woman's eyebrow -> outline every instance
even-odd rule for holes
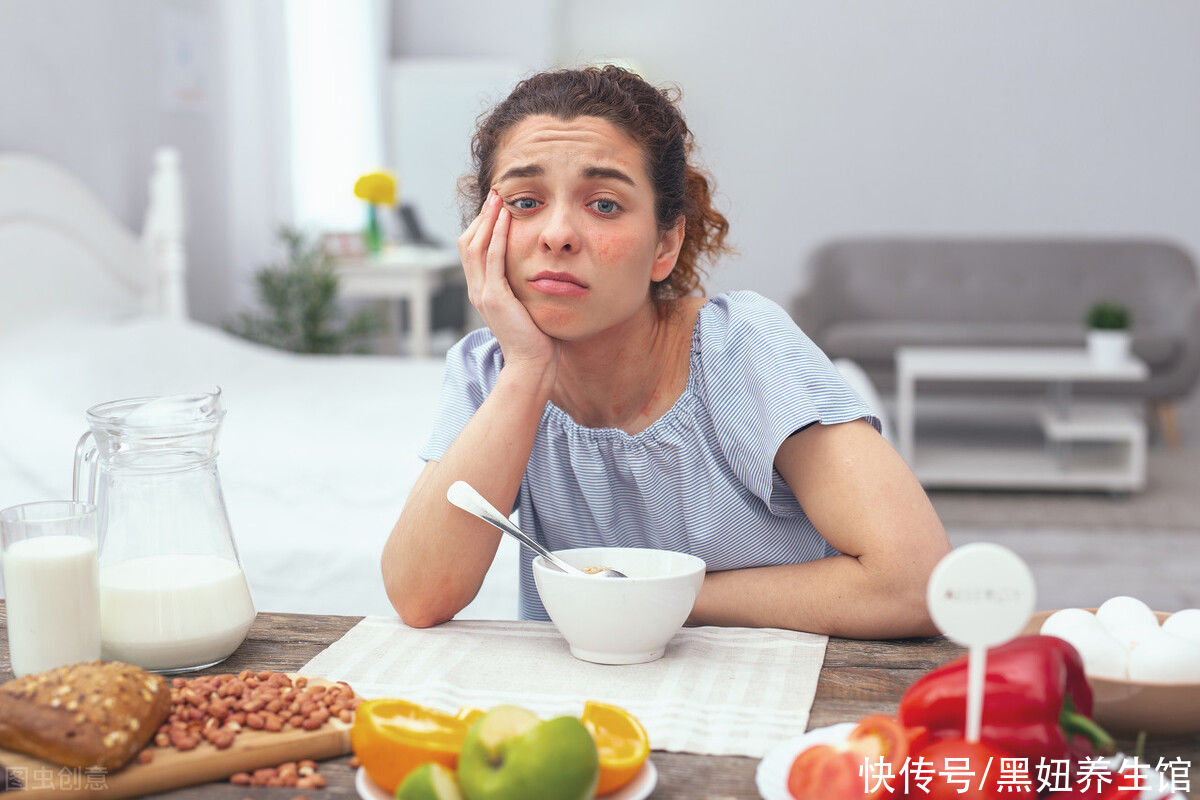
[[[535,164],[513,167],[503,173],[495,182],[498,183],[511,178],[515,178],[536,177],[544,174],[544,168],[540,165]]]
[[[625,173],[615,168],[603,167],[589,167],[582,170],[582,176],[589,179],[604,178],[609,178],[624,182],[631,186],[636,187],[635,181]]]
[[[632,178],[625,173],[615,168],[607,167],[592,166],[581,170],[581,176],[586,179],[597,179],[606,178],[618,180],[636,188],[637,184]],[[531,164],[510,168],[498,177],[495,182],[499,183],[509,179],[533,177],[538,177],[545,174],[544,168],[537,164]]]

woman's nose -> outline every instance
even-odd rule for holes
[[[544,216],[545,224],[539,235],[539,247],[545,251],[556,254],[561,253],[576,253],[580,251],[581,243],[576,223],[570,214],[570,209],[560,204],[557,208],[551,207]]]

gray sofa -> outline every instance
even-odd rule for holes
[[[791,310],[798,324],[831,358],[847,358],[859,363],[883,393],[894,391],[894,352],[901,345],[1081,345],[1087,340],[1083,317],[1094,302],[1105,298],[1125,304],[1133,313],[1133,351],[1150,365],[1151,379],[1141,383],[1078,385],[1076,392],[1144,398],[1169,413],[1169,403],[1190,393],[1200,374],[1200,290],[1195,263],[1186,251],[1167,241],[1130,239],[1003,239],[861,238],[829,242],[816,250],[809,261],[807,286],[794,300]]]

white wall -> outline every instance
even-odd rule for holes
[[[38,0],[34,2],[0,1],[0,149],[36,153],[57,162],[82,179],[111,211],[134,231],[140,230],[147,200],[147,182],[155,148],[169,143],[181,150],[188,214],[188,286],[192,317],[212,323],[227,319],[238,303],[248,301],[249,275],[275,252],[274,229],[288,208],[287,184],[276,165],[281,147],[286,164],[286,129],[280,125],[282,77],[281,0],[173,0],[153,3],[142,0]],[[199,94],[179,95],[172,90],[202,88]]]
[[[516,63],[523,71],[604,57],[632,59],[656,82],[677,82],[684,90],[683,106],[733,226],[732,239],[742,252],[715,272],[709,290],[745,286],[783,301],[800,285],[799,265],[816,244],[832,236],[865,233],[1153,234],[1174,238],[1200,253],[1200,4],[1159,0],[1013,0],[1007,3],[907,0],[903,3],[820,0],[732,4],[718,0],[613,0],[599,5],[571,0],[527,0],[517,8],[484,0],[394,0],[393,54],[404,57],[480,56]],[[282,0],[36,0],[0,0],[0,147],[48,155],[81,177],[130,227],[140,227],[153,148],[170,143],[181,149],[189,202],[189,286],[194,317],[219,322],[251,298],[250,275],[275,253],[274,230],[290,211]],[[161,45],[164,20],[191,28],[206,57],[206,101],[183,109],[164,100],[170,58]],[[465,159],[470,130],[445,131],[460,142]]]
[[[191,228],[187,254],[195,272],[187,280],[195,313],[221,305],[224,292],[224,231],[220,224],[220,185],[206,166],[217,161],[222,85],[213,82],[207,108],[189,112],[165,110],[160,98],[162,19],[152,6],[132,0],[95,3],[48,0],[41,2],[0,2],[0,150],[19,150],[49,157],[80,177],[123,222],[140,231],[153,152],[158,145],[173,144],[181,150]],[[178,3],[173,6],[196,22],[199,38],[214,43],[215,20],[208,3]],[[193,234],[196,230],[208,232],[201,238]]]
[[[719,204],[732,221],[731,239],[741,252],[712,274],[710,292],[746,286],[783,302],[801,285],[801,263],[816,245],[830,237],[868,233],[1159,235],[1177,240],[1200,255],[1200,4],[1151,0],[1017,0],[1001,3],[907,0],[903,3],[815,0],[799,3],[697,0],[525,3],[520,16],[484,0],[437,3],[396,0],[396,54],[404,56],[486,56],[523,59],[532,68],[604,58],[631,58],[654,83],[676,82],[683,90],[683,108],[701,149],[701,160],[717,178]],[[462,137],[464,152],[470,132],[445,132]]]

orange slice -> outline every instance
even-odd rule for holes
[[[436,762],[452,770],[456,767],[458,755],[469,727],[483,712],[473,709],[462,709],[456,715],[397,699],[378,699],[364,702],[357,708],[351,730],[351,745],[359,761],[373,781],[390,795],[410,772],[425,762]]]
[[[616,706],[587,700],[581,720],[596,742],[600,765],[600,772],[597,794],[604,795],[613,792],[629,783],[639,772],[650,753],[649,738],[643,726],[632,714]]]

